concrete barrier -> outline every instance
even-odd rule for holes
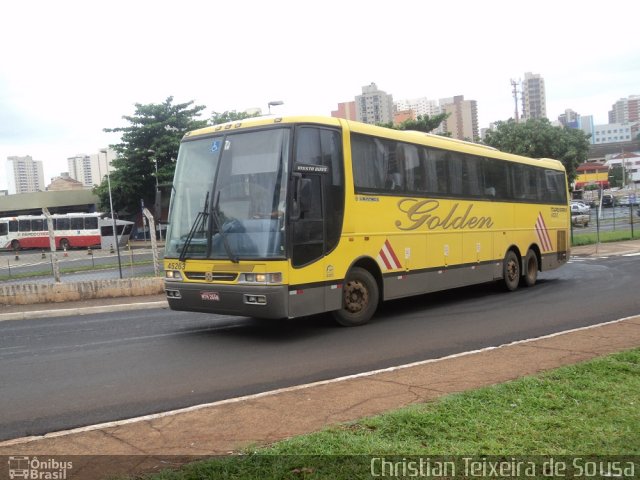
[[[163,294],[163,278],[153,278],[142,278],[107,280],[97,280],[73,283],[43,284],[26,284],[0,285],[0,305],[21,305],[43,303],[53,303],[104,298],[111,298]]]

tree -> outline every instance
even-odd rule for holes
[[[233,121],[237,121],[241,120],[260,116],[259,112],[254,113],[238,112],[234,110],[232,111],[224,111],[223,113],[213,112],[211,119],[211,124],[216,125]]]
[[[627,182],[628,177],[625,171],[621,165],[614,165],[610,168],[608,177],[609,183],[610,188],[619,188],[624,186]]]
[[[438,126],[450,115],[447,112],[433,116],[425,115],[418,115],[415,120],[409,119],[397,125],[392,122],[381,124],[377,124],[380,126],[400,130],[413,130],[428,133],[439,127]]]
[[[114,210],[125,215],[130,215],[140,210],[140,200],[144,201],[145,205],[152,206],[155,200],[156,180],[156,165],[158,185],[172,180],[179,146],[182,137],[188,131],[207,126],[207,121],[196,119],[206,107],[193,105],[193,101],[173,105],[173,97],[169,97],[161,104],[135,104],[135,114],[121,117],[131,124],[125,127],[105,128],[106,132],[121,132],[121,142],[111,146],[117,153],[117,157],[112,163],[115,170],[110,174]],[[93,190],[98,195],[102,209],[108,210],[109,199],[106,179]]]
[[[530,119],[523,123],[517,123],[511,119],[506,122],[498,122],[495,130],[488,131],[483,142],[502,151],[532,158],[552,158],[562,162],[567,172],[568,182],[572,183],[575,177],[577,166],[586,160],[589,148],[589,136],[580,130],[564,127],[555,127],[546,119]]]

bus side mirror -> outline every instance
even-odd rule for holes
[[[293,209],[291,217],[292,220],[299,220],[303,214],[309,212],[311,209],[312,196],[311,179],[304,178],[299,174],[294,174],[296,178],[293,199]]]

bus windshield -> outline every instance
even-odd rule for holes
[[[170,209],[170,223],[167,235],[165,256],[169,258],[204,258],[238,260],[242,259],[283,258],[285,253],[284,221],[286,213],[286,201],[289,155],[289,130],[285,128],[221,135],[182,143],[179,151],[176,174]]]

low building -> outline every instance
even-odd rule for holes
[[[597,162],[588,162],[580,165],[576,170],[575,189],[580,190],[592,185],[603,190],[609,188],[609,168],[606,164]]]
[[[78,190],[82,190],[87,189],[83,183],[71,178],[67,172],[64,172],[58,177],[53,178],[49,186],[47,187],[47,191],[55,191]]]
[[[610,155],[605,164],[609,168],[620,166],[626,171],[626,179],[622,181],[627,185],[640,185],[640,152],[625,152],[623,153]]]
[[[90,190],[85,189],[81,190],[71,190],[39,192],[0,196],[0,217],[14,216],[19,215],[38,215],[42,214],[42,208],[47,207],[51,213],[61,213],[84,212],[89,213],[97,211],[98,197]]]

